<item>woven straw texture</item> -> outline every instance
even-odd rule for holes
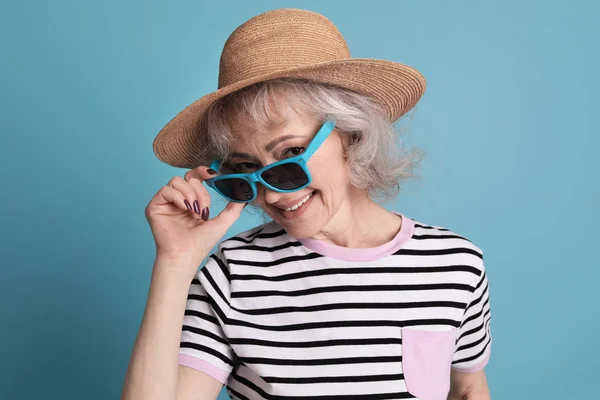
[[[426,85],[424,77],[415,69],[401,63],[367,58],[352,58],[345,40],[332,22],[320,14],[311,11],[296,9],[278,9],[255,16],[238,27],[228,38],[221,53],[218,84],[218,90],[200,98],[181,111],[160,130],[153,143],[154,152],[160,160],[175,167],[191,169],[201,165],[208,165],[213,155],[207,154],[204,138],[206,133],[200,123],[207,108],[217,99],[257,82],[284,77],[301,78],[340,86],[373,98],[383,105],[388,119],[393,122],[412,109],[424,93]]]

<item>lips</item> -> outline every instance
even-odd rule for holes
[[[281,210],[285,211],[285,209],[289,208],[299,203],[309,195],[310,195],[315,192],[313,191],[308,193],[307,193],[285,204],[274,204],[275,207]]]

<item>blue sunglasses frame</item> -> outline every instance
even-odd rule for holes
[[[295,192],[302,189],[307,186],[313,181],[307,166],[308,161],[329,135],[335,127],[335,122],[331,120],[327,120],[323,124],[303,153],[297,156],[276,162],[268,165],[252,173],[241,173],[220,175],[206,180],[205,183],[219,194],[228,200],[234,202],[245,203],[253,201],[258,194],[256,184],[258,182],[273,191],[283,193]],[[289,190],[277,188],[271,185],[263,179],[261,175],[266,171],[272,168],[288,163],[293,163],[299,165],[303,170],[307,177],[307,183],[297,188]],[[214,182],[225,179],[235,179],[244,179],[249,185],[252,191],[252,198],[245,200],[239,200],[233,199],[220,192]],[[209,167],[217,172],[221,164],[221,160],[214,160]]]

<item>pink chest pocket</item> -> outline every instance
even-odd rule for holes
[[[402,364],[404,377],[407,389],[411,394],[422,400],[445,400],[449,392],[450,384],[451,363],[455,348],[457,329],[452,326],[449,330],[441,331],[432,331],[415,328],[401,328],[402,342]]]

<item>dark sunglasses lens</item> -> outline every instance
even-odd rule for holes
[[[234,178],[228,179],[223,179],[215,181],[214,184],[218,191],[225,196],[231,199],[235,200],[246,201],[252,199],[253,195],[252,189],[250,185],[246,180],[242,179]]]
[[[286,190],[294,190],[308,183],[308,177],[302,167],[295,163],[287,163],[276,166],[265,171],[261,175],[262,179],[275,188]]]

